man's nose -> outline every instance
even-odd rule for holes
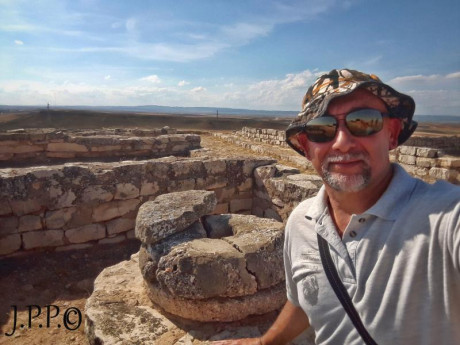
[[[349,131],[345,124],[345,120],[339,118],[338,122],[338,126],[336,135],[333,141],[332,149],[337,150],[343,152],[347,152],[352,148],[355,146],[355,141],[354,137]]]

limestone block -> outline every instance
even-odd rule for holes
[[[161,240],[175,233],[177,233],[185,229],[197,220],[204,215],[212,213],[216,205],[216,198],[215,193],[201,190],[190,190],[190,191],[165,194],[158,196],[155,200],[144,203],[139,209],[136,221],[136,236],[143,242],[152,244]]]
[[[181,153],[189,150],[190,148],[189,144],[185,143],[181,144],[175,144],[171,149],[172,154]]]
[[[97,222],[109,220],[115,218],[120,217],[131,211],[136,209],[140,202],[138,199],[131,199],[125,200],[114,201],[106,203],[96,206],[93,210],[92,217],[93,221]]]
[[[228,180],[223,176],[214,176],[212,175],[205,178],[197,178],[196,181],[196,189],[203,189],[212,190],[226,187],[228,184]]]
[[[274,165],[266,165],[268,166],[264,166],[256,168],[254,174],[255,181],[257,186],[261,187],[264,185],[264,181],[266,180],[274,177],[276,173],[276,166]]]
[[[30,153],[44,151],[44,147],[35,145],[21,144],[17,144],[13,146],[0,146],[0,153],[16,153],[14,154]]]
[[[18,231],[19,221],[18,217],[12,216],[8,217],[0,217],[0,235],[4,235],[8,234],[17,233]]]
[[[429,168],[435,164],[435,160],[431,158],[419,157],[417,157],[416,160],[416,165],[419,167],[425,168]]]
[[[437,160],[439,166],[443,168],[454,169],[458,170],[459,167],[460,169],[460,157],[442,157]]]
[[[119,216],[123,216],[127,214],[132,211],[136,210],[140,203],[140,200],[138,199],[132,199],[128,200],[122,200],[118,201],[118,204]]]
[[[204,161],[203,163],[206,171],[208,175],[224,174],[226,170],[226,164],[224,160],[212,160],[210,161]]]
[[[243,255],[226,241],[214,239],[197,239],[175,247],[166,255],[161,258],[159,264],[157,272],[157,278],[161,286],[167,288],[169,292],[175,296],[186,298],[197,299],[209,298],[219,296],[242,296],[255,293],[257,289],[257,285],[254,276],[248,273]]]
[[[234,213],[245,210],[251,210],[252,208],[252,202],[253,202],[252,198],[248,199],[234,199],[230,201],[230,212],[233,213]]]
[[[116,188],[115,199],[123,199],[123,200],[127,199],[131,199],[135,198],[139,196],[139,188],[138,188],[134,185],[130,183],[120,183],[116,185]]]
[[[183,331],[179,329],[152,306],[144,290],[142,276],[137,267],[137,263],[132,259],[107,268],[99,275],[94,283],[94,292],[87,301],[84,313],[85,317],[85,331],[88,336],[88,344],[123,345],[143,344],[148,345],[158,344],[169,345],[174,345],[173,337],[160,339],[173,329],[182,336]]]
[[[156,281],[156,273],[161,257],[169,253],[173,247],[196,239],[205,238],[207,235],[205,230],[200,222],[196,222],[181,232],[168,237],[162,241],[158,242],[153,245],[142,244],[139,254],[139,265],[144,278],[148,281],[152,282]]]
[[[189,161],[183,161],[173,162],[171,165],[171,178],[176,179],[186,179],[192,176],[193,178],[205,177],[205,168],[203,162],[198,160],[191,160]]]
[[[20,249],[21,245],[21,236],[18,234],[7,234],[9,235],[1,236],[0,239],[0,255],[3,255],[10,254]]]
[[[187,191],[194,189],[195,187],[196,182],[194,178],[190,178],[188,179],[176,181],[172,181],[168,184],[167,188],[168,192],[172,192]]]
[[[30,249],[37,248],[54,247],[59,246],[64,244],[64,232],[60,230],[48,230],[44,231],[35,231],[23,233],[22,236],[24,245],[24,249],[28,250]]]
[[[19,225],[18,230],[19,232],[23,232],[37,230],[43,229],[42,228],[41,216],[32,215],[24,215],[19,218]]]
[[[425,168],[419,167],[417,166],[415,170],[413,171],[415,171],[415,175],[421,177],[425,177],[429,172],[429,168]]]
[[[49,196],[51,199],[49,206],[49,208],[54,210],[57,209],[73,206],[75,199],[76,201],[76,196],[73,191],[68,189],[64,189],[59,186],[53,186],[49,188]]]
[[[88,148],[84,145],[79,144],[75,143],[49,143],[47,146],[47,151],[56,152],[88,152]]]
[[[257,281],[258,289],[265,289],[284,281],[283,249],[284,237],[282,225],[275,225],[276,229],[260,231],[255,231],[243,234],[239,236],[234,236],[224,239],[243,253],[247,263],[247,267],[248,271],[255,275]]]
[[[399,152],[404,155],[416,156],[417,148],[414,146],[400,146],[399,148]]]
[[[71,219],[62,227],[66,229],[73,228],[74,228],[93,223],[92,214],[93,210],[91,206],[90,206],[86,204],[85,205],[81,205],[77,207],[71,208],[69,209],[69,213],[71,213]],[[74,212],[70,211],[72,210],[76,210]]]
[[[109,236],[115,234],[128,231],[134,229],[135,227],[135,219],[125,218],[118,218],[110,221],[106,224],[107,228],[107,232]]]
[[[429,171],[429,176],[433,177],[436,179],[450,180],[451,178],[455,178],[456,176],[455,171],[452,171],[448,169],[432,167]]]
[[[415,155],[413,155],[415,156],[409,155],[400,154],[398,158],[399,162],[406,164],[413,165],[417,164],[416,163],[416,159]]]
[[[141,185],[140,195],[143,196],[152,195],[156,195],[159,191],[160,189],[158,184],[155,180],[155,182],[149,182],[143,181]]]
[[[41,210],[42,206],[40,202],[38,200],[34,199],[29,199],[24,201],[22,200],[12,200],[10,201],[10,205],[14,214],[20,216],[27,214],[33,213]]]
[[[69,222],[72,217],[72,215],[76,212],[76,208],[74,207],[70,207],[72,208],[65,208],[54,211],[50,211],[46,212],[45,217],[45,224],[48,230],[49,229],[60,229],[64,227],[67,222]]]
[[[89,186],[83,190],[82,196],[82,200],[84,203],[101,202],[107,202],[111,201],[114,197],[112,192],[108,190],[107,186],[99,185],[92,185],[94,186]]]
[[[421,147],[417,147],[416,151],[416,155],[419,157],[432,158],[434,158],[438,156],[438,151],[437,149]]]
[[[68,239],[70,243],[83,243],[103,238],[105,237],[105,232],[106,230],[104,225],[100,224],[91,224],[79,228],[71,229],[65,231],[65,235],[67,239]]]
[[[262,158],[251,160],[245,160],[243,163],[243,174],[246,176],[252,176],[254,171],[257,167],[269,165],[277,162],[276,160],[271,158],[265,157],[260,157]]]

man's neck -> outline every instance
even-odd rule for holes
[[[334,190],[329,186],[325,184],[326,191],[328,198],[328,205],[331,216],[341,237],[353,214],[360,214],[366,211],[378,201],[387,188],[393,176],[393,167],[390,166],[387,173],[380,179],[374,183],[359,191],[355,192],[342,192]]]

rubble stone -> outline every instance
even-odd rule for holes
[[[171,235],[182,231],[199,219],[201,216],[212,213],[217,203],[214,192],[191,190],[192,191],[178,192],[160,195],[155,200],[144,203],[139,209],[136,221],[136,237],[140,239],[143,243],[153,244]]]

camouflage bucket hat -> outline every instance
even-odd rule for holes
[[[324,115],[327,109],[329,102],[333,99],[350,93],[358,88],[363,88],[368,90],[381,99],[385,103],[390,117],[394,118],[398,118],[402,120],[402,129],[398,139],[398,145],[402,144],[410,137],[417,127],[417,122],[412,120],[415,109],[415,102],[410,96],[400,93],[384,83],[376,76],[363,73],[355,70],[345,69],[333,70],[319,77],[309,89],[304,97],[302,104],[302,110],[286,129],[286,142],[295,150],[304,156],[304,153],[297,139],[297,134],[301,132],[306,123],[313,119]]]

